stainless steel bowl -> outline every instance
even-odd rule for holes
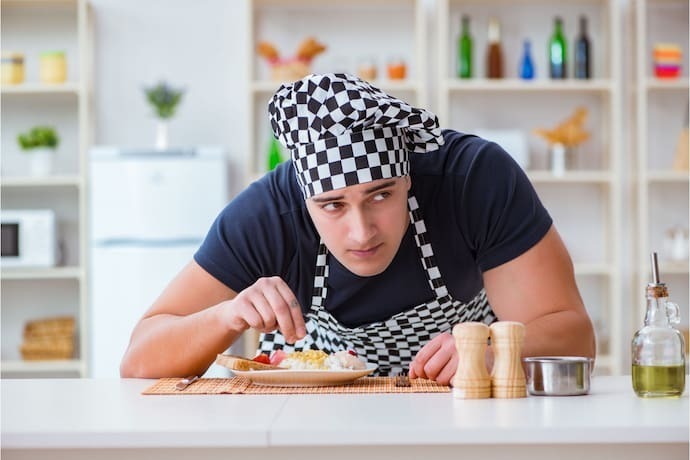
[[[581,395],[588,394],[590,387],[590,379],[593,363],[592,358],[582,357],[576,357],[544,356],[524,358],[523,361],[526,365],[527,389],[531,395],[548,396],[560,396]]]

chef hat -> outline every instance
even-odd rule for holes
[[[425,153],[437,150],[443,141],[436,116],[429,111],[412,107],[403,101],[390,96],[361,79],[345,74],[310,75],[294,83],[282,85],[269,101],[268,108],[271,126],[276,137],[290,151],[299,184],[306,199],[314,195],[352,185],[409,174],[408,152]]]

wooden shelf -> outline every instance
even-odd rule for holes
[[[690,273],[688,261],[678,261],[660,260],[659,262],[662,273],[667,274],[675,274],[682,275]]]
[[[652,47],[659,42],[678,43],[684,53],[688,53],[688,0],[636,0],[631,2],[634,34],[634,56],[635,74],[630,76],[637,82],[630,105],[635,111],[629,143],[637,162],[636,199],[634,213],[637,222],[635,234],[637,238],[635,256],[636,289],[641,289],[652,280],[649,253],[659,250],[659,268],[663,282],[670,275],[675,275],[687,290],[688,261],[671,261],[665,258],[668,226],[679,224],[687,227],[688,187],[690,183],[688,171],[670,170],[682,121],[687,115],[687,98],[690,87],[690,80],[687,75],[673,79],[660,79],[652,75]],[[641,322],[645,314],[645,302],[636,302],[636,308],[630,313]],[[682,293],[671,292],[671,298],[679,294],[681,303],[688,292]],[[660,169],[662,165],[668,165],[669,169]],[[650,165],[655,165],[656,170],[650,170]]]
[[[94,25],[94,13],[90,0],[2,0],[1,6],[3,33],[2,37],[13,49],[25,52],[27,80],[17,85],[1,85],[0,94],[7,104],[3,104],[3,114],[8,132],[13,136],[31,126],[49,121],[58,129],[63,147],[59,152],[59,172],[46,176],[12,175],[0,176],[0,190],[3,194],[2,206],[11,209],[51,209],[55,212],[66,259],[70,265],[53,267],[13,267],[3,264],[0,272],[3,294],[2,333],[9,336],[22,330],[24,320],[69,311],[78,321],[74,356],[88,357],[88,265],[89,261],[88,226],[88,198],[84,192],[88,179],[88,154],[93,128],[92,96]],[[84,358],[54,361],[22,361],[18,355],[10,355],[0,362],[2,372],[21,377],[87,377],[88,362]],[[64,49],[68,56],[70,80],[59,84],[43,84],[35,74],[38,56],[46,46]],[[10,146],[3,154],[4,171],[23,171],[27,161],[17,147]]]
[[[690,88],[690,80],[687,78],[672,79],[668,79],[648,78],[646,85],[648,90],[679,90],[688,91]]]
[[[80,176],[76,175],[56,175],[47,177],[13,176],[0,178],[0,185],[3,187],[80,187],[82,184],[82,180]]]
[[[385,80],[375,80],[370,82],[374,86],[386,92],[405,91],[415,91],[419,89],[420,83],[414,80],[403,80],[399,81]],[[250,86],[252,92],[262,94],[272,94],[279,88],[281,84],[280,82],[266,81],[253,81]]]
[[[580,183],[585,184],[609,184],[613,179],[613,174],[607,171],[568,171],[561,175],[554,175],[551,171],[545,170],[532,170],[527,172],[530,181],[536,184],[541,183],[571,183],[576,184]]]
[[[16,85],[3,85],[0,92],[4,95],[22,94],[23,95],[40,95],[61,94],[78,95],[80,90],[79,84],[75,82],[68,82],[61,84],[49,85],[38,83],[24,83]]]
[[[64,267],[30,268],[3,268],[0,272],[0,277],[5,280],[30,280],[53,279],[80,279],[83,275],[83,270],[77,266],[68,266]]]
[[[607,79],[577,80],[567,80],[559,81],[542,79],[532,80],[510,79],[499,79],[495,80],[487,79],[470,79],[466,80],[456,79],[449,79],[446,83],[449,91],[454,92],[468,91],[472,92],[483,91],[494,91],[523,92],[535,91],[542,92],[546,91],[569,92],[606,92],[611,90],[613,86],[611,81]]]
[[[72,7],[76,7],[78,0],[2,0],[2,7],[49,7],[54,6],[65,7],[69,6]]]
[[[685,183],[689,182],[690,173],[686,171],[662,170],[656,171],[649,171],[645,174],[647,181],[651,182],[670,183],[674,182]]]
[[[615,0],[582,0],[583,8],[549,4],[553,15],[561,15],[567,23],[576,22],[579,15],[585,15],[590,21],[589,35],[601,46],[593,48],[593,57],[597,79],[549,79],[545,60],[535,80],[517,79],[515,71],[516,60],[506,64],[505,74],[511,78],[497,79],[477,78],[463,79],[457,78],[459,19],[466,13],[476,22],[469,27],[475,37],[481,34],[487,18],[496,15],[511,40],[522,39],[528,34],[551,35],[553,26],[549,21],[523,20],[531,13],[542,14],[546,3],[530,0],[515,2],[504,0],[436,0],[437,59],[438,91],[436,112],[443,124],[467,132],[486,130],[517,130],[530,135],[537,126],[552,126],[579,105],[585,106],[591,115],[586,124],[588,131],[593,134],[581,164],[594,169],[582,170],[570,169],[557,176],[550,169],[525,171],[563,234],[574,243],[569,246],[575,259],[598,261],[601,251],[607,254],[602,263],[576,263],[574,267],[577,277],[593,277],[596,285],[607,285],[600,291],[600,286],[584,286],[583,297],[588,303],[603,302],[600,314],[607,319],[609,349],[606,358],[599,357],[597,366],[606,366],[611,373],[619,374],[627,352],[624,348],[625,321],[622,305],[622,257],[623,209],[622,194],[623,162],[621,158],[622,124],[621,55],[623,34],[621,9]],[[475,47],[474,62],[476,75],[483,75],[485,34]],[[588,253],[586,238],[596,238],[597,252]],[[538,44],[532,48],[533,55],[543,52]],[[547,160],[542,152],[530,151],[535,156]],[[598,208],[595,214],[588,208],[595,203]],[[528,150],[532,150],[531,139],[527,139]],[[597,61],[606,64],[597,68]],[[587,226],[586,234],[581,228]]]
[[[39,361],[7,360],[0,363],[0,368],[3,373],[35,373],[68,372],[81,373],[83,365],[82,361],[77,359],[71,360],[61,360]]]

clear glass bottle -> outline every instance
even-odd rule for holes
[[[470,17],[463,14],[462,19],[461,34],[459,39],[458,48],[458,64],[457,77],[465,79],[473,77],[473,70],[472,65],[473,55],[473,40],[470,31]]]
[[[657,254],[653,253],[652,258],[653,276],[654,282],[648,284],[646,289],[647,307],[643,327],[635,333],[632,342],[632,377],[633,389],[638,396],[647,398],[656,397],[680,397],[684,391],[685,383],[685,343],[682,334],[672,326],[679,322],[679,307],[668,300],[668,291],[667,286],[659,281]]]

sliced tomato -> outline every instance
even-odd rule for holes
[[[253,357],[253,361],[258,362],[264,364],[271,364],[271,362],[269,357],[267,354],[261,353],[263,354],[260,354],[254,358]]]
[[[287,357],[287,353],[286,353],[281,349],[280,349],[273,352],[270,358],[270,364],[277,366]]]

